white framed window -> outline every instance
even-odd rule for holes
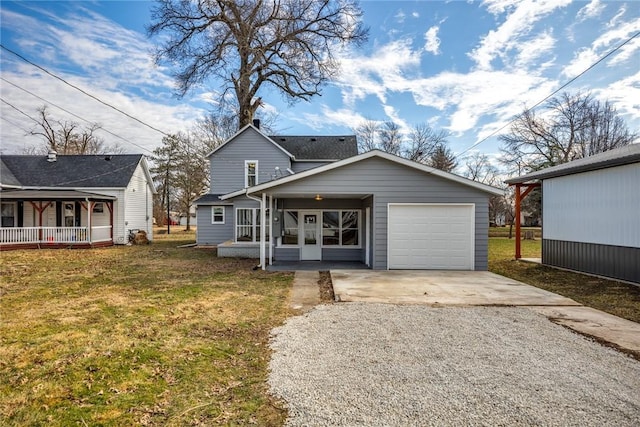
[[[212,224],[224,224],[225,222],[225,207],[223,206],[212,206],[211,210],[212,214],[211,221]]]
[[[236,208],[236,242],[240,242],[253,243],[260,242],[261,225],[260,222],[260,208]],[[270,241],[270,226],[269,211],[267,208],[266,215],[266,221],[267,225],[266,232],[266,240]]]
[[[2,202],[1,205],[1,222],[0,226],[5,227],[15,227],[17,223],[16,218],[16,203],[12,202]]]
[[[283,230],[282,245],[299,245],[298,239],[299,231],[298,211],[285,211],[283,215]]]
[[[360,235],[360,210],[355,210],[331,211],[327,210],[322,212],[322,246],[360,247],[359,237]]]
[[[103,213],[104,211],[104,203],[102,202],[96,202],[93,207],[93,213]]]
[[[254,186],[258,184],[258,160],[245,160],[245,188]]]

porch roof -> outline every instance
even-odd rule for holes
[[[0,191],[0,195],[3,200],[29,200],[33,201],[38,200],[54,200],[65,199],[70,200],[81,199],[83,200],[88,199],[92,201],[116,200],[116,197],[102,194],[73,190],[41,190],[34,189],[30,190],[6,190]]]

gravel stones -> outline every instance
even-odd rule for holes
[[[526,425],[565,426],[640,425],[640,363],[620,353],[574,333],[525,308],[497,307],[435,307],[356,303],[344,303],[319,306],[305,315],[291,318],[282,326],[273,331],[269,384],[272,394],[286,402],[289,410],[288,426],[321,426]]]

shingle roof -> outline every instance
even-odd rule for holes
[[[20,183],[8,167],[4,162],[4,158],[0,157],[0,185],[9,186],[20,186]]]
[[[223,195],[219,194],[204,194],[199,198],[194,201],[194,204],[199,205],[226,204],[231,204],[230,202],[222,200],[218,198]]]
[[[508,184],[516,184],[579,173],[600,169],[640,162],[640,144],[629,145],[559,165],[540,170],[529,174],[514,178],[504,181]]]
[[[135,170],[142,158],[140,154],[133,155],[58,155],[56,161],[49,162],[46,155],[1,155],[2,170],[0,185],[17,185],[10,184],[11,176],[23,187],[95,188],[122,188],[128,185]]]
[[[358,154],[356,135],[315,136],[296,136],[274,135],[268,137],[290,153],[295,156],[296,160],[339,160],[354,156]]]

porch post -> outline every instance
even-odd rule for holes
[[[265,244],[266,245],[265,239],[266,239],[266,205],[266,193],[263,192],[262,194],[260,214],[260,225],[261,223],[260,232],[260,263],[262,270],[266,270],[266,264],[265,260],[266,250]]]
[[[272,265],[273,257],[273,241],[274,243],[273,226],[272,228],[274,218],[273,201],[273,197],[270,193],[269,198],[269,210],[270,214],[269,221],[269,227],[270,231],[269,236],[269,265]]]
[[[92,207],[92,203],[89,199],[85,199],[87,200],[88,211],[87,218],[87,226],[88,228],[87,233],[88,241],[91,245],[92,241],[92,229],[91,225]]]

